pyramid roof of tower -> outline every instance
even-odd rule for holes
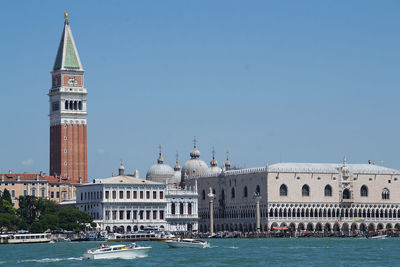
[[[78,70],[83,71],[79,56],[70,27],[67,20],[64,24],[63,32],[61,38],[58,50],[53,69],[53,71],[58,70]]]

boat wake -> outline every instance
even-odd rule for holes
[[[52,258],[34,259],[29,259],[18,261],[18,263],[36,262],[41,263],[48,263],[52,262],[67,261],[74,260],[78,261],[83,260],[83,257],[69,257],[67,258]]]

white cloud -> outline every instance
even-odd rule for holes
[[[22,163],[22,165],[27,166],[29,166],[33,164],[34,162],[34,160],[32,159],[26,159],[28,160],[23,160]]]

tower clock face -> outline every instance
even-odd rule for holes
[[[77,86],[77,82],[76,77],[72,76],[73,77],[69,77],[68,81],[68,85],[73,86]]]

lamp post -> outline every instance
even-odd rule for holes
[[[257,232],[259,232],[261,231],[260,224],[260,205],[261,197],[259,192],[254,192],[253,197],[253,198],[256,202],[256,228]]]
[[[209,218],[210,230],[210,234],[213,234],[214,231],[213,226],[213,203],[215,198],[215,194],[213,194],[212,189],[210,186],[209,191],[209,195],[208,193],[209,201]]]

